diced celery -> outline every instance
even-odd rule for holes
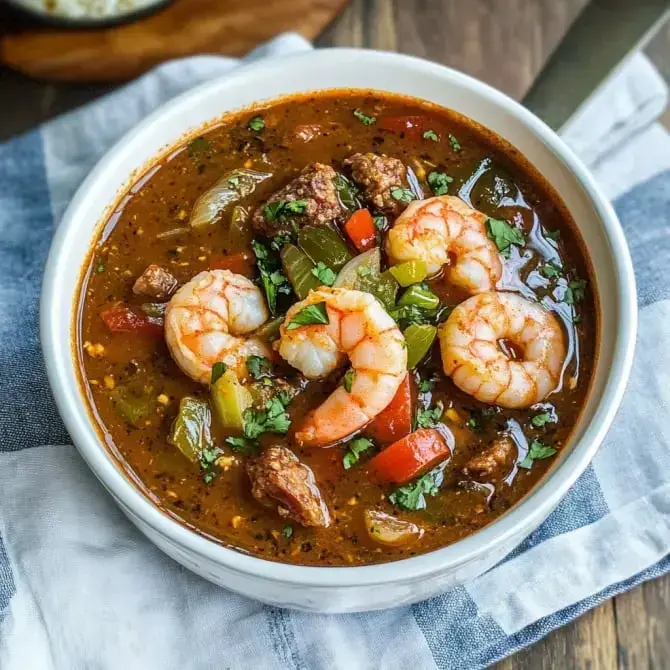
[[[174,421],[168,438],[168,442],[179,449],[191,462],[196,463],[200,461],[203,451],[212,447],[211,429],[211,413],[207,401],[189,396],[181,398],[178,414]]]
[[[252,403],[252,395],[241,383],[233,370],[228,370],[211,386],[211,397],[215,414],[222,427],[228,430],[243,431],[243,413]]]
[[[285,273],[289,280],[296,295],[302,300],[307,296],[310,290],[318,288],[321,284],[318,279],[312,272],[315,265],[306,254],[293,244],[285,244],[280,251],[280,256]]]
[[[404,335],[407,348],[407,366],[409,370],[413,369],[425,356],[431,348],[437,333],[437,327],[426,324],[420,325],[416,324],[412,324],[404,331]]]
[[[422,260],[418,259],[416,260],[408,261],[392,267],[388,270],[402,287],[406,287],[420,282],[424,280],[428,274],[427,264]]]
[[[320,226],[308,226],[301,229],[298,235],[298,245],[309,257],[316,264],[321,262],[336,272],[340,271],[351,259],[352,255],[344,241],[337,231],[326,225]]]

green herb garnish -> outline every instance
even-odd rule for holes
[[[215,480],[219,473],[216,471],[208,471],[203,474],[202,480],[203,479],[204,484],[210,484]]]
[[[434,497],[438,494],[439,489],[443,482],[444,476],[442,467],[438,467],[412,482],[399,488],[387,497],[390,502],[402,508],[410,511],[422,509],[426,509],[426,496]]]
[[[452,150],[456,152],[460,152],[462,150],[462,146],[458,140],[454,135],[450,134],[449,136],[449,140]]]
[[[531,469],[532,465],[535,460],[541,460],[549,458],[555,454],[558,451],[554,448],[544,444],[538,440],[533,440],[529,447],[527,455],[518,465],[520,468]]]
[[[543,426],[554,421],[552,414],[548,411],[544,411],[532,417],[530,421],[533,426],[538,428]]]
[[[280,251],[283,246],[290,243],[293,243],[294,239],[293,233],[285,231],[286,232],[281,232],[276,235],[272,237],[270,244],[271,249],[276,251]]]
[[[292,526],[290,524],[286,524],[288,525],[285,525],[282,531],[282,536],[287,539],[290,539],[292,536],[294,531]]]
[[[226,372],[227,368],[226,363],[222,362],[217,362],[212,365],[210,384],[212,385]]]
[[[423,138],[431,140],[435,142],[439,142],[439,137],[436,132],[430,129],[426,130],[423,134]]]
[[[368,126],[373,125],[376,121],[376,117],[372,116],[368,116],[358,109],[355,109],[353,112],[354,117],[358,119],[363,125]]]
[[[353,382],[356,375],[356,371],[353,368],[348,370],[345,374],[343,378],[343,385],[347,393],[351,393]]]
[[[268,203],[263,207],[264,218],[268,223],[272,223],[276,221],[283,222],[295,215],[301,215],[305,213],[308,203],[304,200],[297,200],[293,201],[276,201]]]
[[[391,187],[390,191],[391,196],[397,201],[405,203],[409,203],[413,201],[415,197],[412,191],[408,189],[397,187]]]
[[[553,241],[557,241],[561,238],[560,237],[561,234],[559,229],[556,229],[552,231],[543,228],[544,236],[552,240]]]
[[[251,355],[246,358],[246,366],[249,373],[256,381],[263,377],[267,377],[271,371],[271,363],[269,359],[265,357],[256,355]]]
[[[416,418],[416,424],[418,428],[435,428],[442,417],[444,409],[443,402],[437,402],[434,408],[430,408],[423,410],[418,410]]]
[[[273,316],[276,316],[277,304],[277,299],[279,294],[291,294],[291,287],[287,278],[283,273],[278,258],[261,242],[257,240],[252,240],[251,245],[257,260],[257,265],[260,275],[262,284],[266,294],[269,309]]]
[[[292,330],[306,325],[323,324],[328,324],[329,320],[325,302],[309,305],[304,308],[293,317],[286,327],[286,330]]]
[[[343,457],[343,465],[346,470],[350,469],[354,465],[358,462],[362,453],[374,447],[373,441],[367,438],[360,437],[353,440],[348,444],[348,451]]]
[[[230,436],[225,438],[225,443],[231,447],[233,451],[248,454],[256,452],[258,448],[258,443],[254,440],[244,437]]]
[[[324,285],[328,286],[332,286],[337,278],[337,274],[333,270],[323,263],[324,262],[319,261],[316,266],[311,269],[311,273]]]
[[[422,393],[427,393],[433,390],[435,386],[435,381],[431,380],[424,380],[422,379],[419,383],[419,391]]]
[[[267,402],[264,409],[260,410],[253,408],[249,408],[244,411],[243,417],[244,433],[247,438],[254,440],[264,433],[269,433],[285,434],[289,429],[291,422],[285,410],[285,406],[276,395]]]
[[[546,278],[556,278],[560,277],[562,272],[562,268],[555,263],[551,261],[544,264],[540,269],[540,273]]]
[[[258,132],[262,131],[265,127],[265,122],[261,116],[257,116],[250,119],[248,124],[248,128],[254,132]]]
[[[386,216],[380,214],[374,216],[373,219],[375,227],[378,231],[382,232],[386,229],[388,225],[388,221]]]
[[[96,272],[101,273],[103,273],[105,270],[105,265],[101,263],[96,266]]]
[[[488,237],[494,241],[501,254],[505,257],[509,257],[510,249],[511,245],[521,246],[525,246],[525,240],[522,232],[505,221],[488,217],[486,222],[486,226]]]
[[[441,196],[448,193],[448,185],[453,182],[453,178],[444,172],[432,171],[428,175],[427,180],[429,185],[436,196]]]
[[[582,279],[576,279],[569,282],[568,286],[565,293],[564,300],[567,304],[573,305],[584,300],[587,281]]]
[[[208,150],[211,146],[211,142],[207,138],[203,137],[198,137],[188,143],[187,147],[189,153],[192,157],[196,155],[204,152]]]

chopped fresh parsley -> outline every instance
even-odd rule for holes
[[[538,440],[533,440],[529,447],[526,457],[518,464],[520,468],[531,469],[532,465],[535,460],[541,460],[549,458],[555,454],[558,451],[554,448],[544,444]]]
[[[290,243],[294,242],[294,237],[293,233],[289,232],[281,232],[274,236],[273,236],[269,246],[276,251],[280,251],[283,246]]]
[[[244,437],[230,436],[225,439],[225,443],[229,445],[234,451],[247,454],[255,452],[258,448],[258,443],[254,440]]]
[[[459,152],[462,150],[462,146],[458,140],[454,135],[450,134],[449,136],[449,140],[451,147],[454,152]]]
[[[562,272],[562,268],[555,263],[550,261],[543,265],[540,269],[540,273],[546,278],[557,278],[561,276]]]
[[[453,178],[444,172],[432,171],[428,175],[427,180],[429,185],[436,196],[444,195],[448,193],[449,184],[453,182]]]
[[[216,362],[212,367],[210,384],[214,384],[227,370],[227,365],[223,362]]]
[[[348,370],[345,374],[343,378],[343,385],[347,393],[351,393],[353,382],[356,375],[356,371],[353,368]]]
[[[203,474],[203,482],[206,484],[210,484],[215,480],[219,473],[215,471],[208,471]]]
[[[249,373],[256,381],[264,377],[267,377],[271,371],[271,363],[269,359],[265,357],[256,355],[251,355],[246,358],[246,366]]]
[[[198,137],[193,140],[189,142],[187,146],[189,154],[193,157],[206,151],[211,148],[211,142],[207,138],[203,137]]]
[[[390,502],[404,509],[412,511],[426,508],[426,496],[433,497],[437,495],[444,479],[443,467],[438,467],[412,482],[397,489],[389,497]]]
[[[487,233],[489,238],[494,241],[499,251],[505,257],[509,257],[511,245],[521,246],[525,246],[525,240],[522,232],[505,221],[488,217],[486,223]]]
[[[265,127],[265,122],[262,117],[256,116],[249,120],[248,127],[249,129],[255,132],[261,132]]]
[[[585,296],[585,291],[587,284],[586,280],[580,279],[576,279],[569,282],[565,293],[564,300],[566,303],[571,305],[583,301]]]
[[[319,261],[316,266],[311,269],[311,273],[324,285],[328,286],[332,286],[337,278],[337,274],[333,270],[323,263],[324,262]]]
[[[277,299],[279,294],[291,294],[291,287],[287,277],[283,274],[279,260],[263,243],[257,240],[253,240],[251,245],[257,260],[257,265],[260,275],[262,284],[266,294],[269,309],[273,316],[276,316],[277,304]]]
[[[378,214],[373,217],[375,227],[378,231],[383,232],[388,227],[388,221],[385,215]]]
[[[560,238],[561,233],[559,229],[552,230],[544,229],[543,228],[544,236],[552,240],[553,241],[558,241]]]
[[[419,383],[419,391],[422,393],[427,393],[433,390],[435,386],[435,381],[431,380],[425,380],[421,379]]]
[[[367,116],[360,110],[356,108],[353,112],[354,117],[358,119],[363,125],[368,126],[373,125],[376,121],[376,117],[372,116]]]
[[[287,539],[291,538],[293,534],[293,526],[289,524],[286,524],[283,529],[282,532],[282,536]]]
[[[537,428],[542,427],[549,423],[553,423],[554,419],[551,413],[547,411],[544,411],[535,415],[531,418],[530,422],[533,426]]]
[[[246,437],[252,440],[256,439],[262,434],[267,432],[281,434],[285,434],[289,429],[291,422],[289,417],[285,410],[285,406],[277,396],[275,396],[266,402],[265,409],[261,410],[253,408],[249,408],[244,411],[243,417],[244,433]]]
[[[325,301],[307,306],[297,313],[293,317],[286,327],[286,330],[292,330],[306,325],[321,324],[328,324],[329,320]]]
[[[430,408],[423,410],[418,410],[416,418],[416,424],[418,428],[435,428],[442,417],[444,409],[443,402],[437,402],[434,408]]]
[[[449,305],[436,309],[426,309],[414,304],[408,304],[397,306],[389,311],[390,316],[396,321],[403,331],[412,324],[421,325],[427,324],[436,325],[446,320],[452,309]]]
[[[264,218],[268,223],[272,223],[276,221],[282,222],[292,218],[293,215],[301,215],[305,213],[308,203],[304,200],[295,200],[293,201],[276,201],[267,203],[263,209]]]
[[[215,465],[216,461],[219,457],[223,455],[223,452],[217,447],[204,447],[199,455],[200,464],[203,470],[209,470]]]
[[[343,457],[343,465],[346,470],[350,469],[354,465],[359,461],[361,454],[374,447],[374,442],[370,439],[361,437],[353,440],[348,444],[348,450]]]
[[[426,130],[423,134],[423,138],[431,140],[435,142],[439,142],[440,138],[436,132],[430,129]]]
[[[477,418],[471,416],[467,421],[466,423],[467,427],[474,431],[476,431],[480,429],[480,424]]]
[[[397,201],[405,203],[409,203],[413,201],[415,197],[412,191],[408,189],[397,187],[391,187],[390,191],[391,196]]]
[[[105,270],[105,265],[101,263],[96,266],[96,272],[101,273],[103,273]]]

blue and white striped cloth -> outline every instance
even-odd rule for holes
[[[167,64],[116,94],[0,146],[0,582],[0,666],[5,670],[244,668],[480,668],[529,644],[607,598],[670,569],[670,336],[670,280],[666,269],[670,251],[670,170],[670,138],[654,121],[667,101],[665,88],[644,58],[636,57],[565,130],[565,137],[590,164],[615,201],[631,247],[639,284],[640,326],[637,354],[629,388],[613,428],[596,459],[548,520],[502,563],[476,580],[415,606],[359,615],[323,616],[280,610],[234,595],[205,582],[162,555],[128,523],[70,445],[68,438],[50,395],[38,344],[37,317],[41,275],[52,232],[74,190],[99,157],[122,133],[159,104],[188,87],[235,67],[235,61],[205,57]],[[310,47],[299,38],[287,35],[257,53],[256,58]]]

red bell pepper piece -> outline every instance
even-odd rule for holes
[[[360,209],[353,213],[344,226],[345,231],[357,249],[361,252],[367,251],[375,246],[377,236],[373,218],[368,209]]]
[[[451,456],[451,451],[445,439],[440,432],[434,429],[420,429],[395,442],[372,459],[369,463],[369,469],[380,480],[402,485],[431,469],[438,463]]]
[[[376,443],[382,446],[388,445],[408,435],[411,431],[413,402],[411,376],[407,374],[389,405],[368,425],[365,431]]]

